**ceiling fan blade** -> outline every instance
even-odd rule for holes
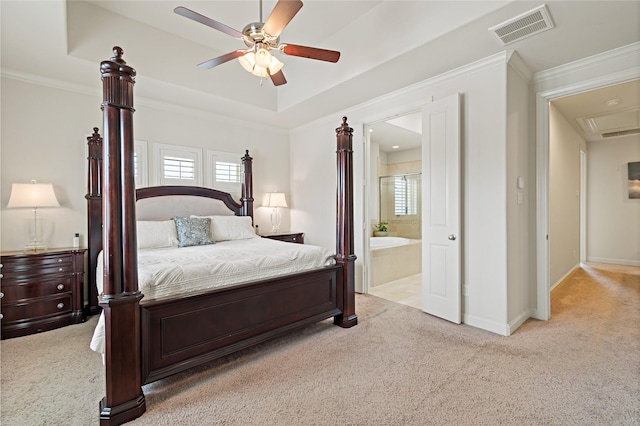
[[[283,44],[281,47],[281,51],[286,54],[291,56],[295,56],[302,57],[336,63],[340,57],[340,52],[336,51],[303,46],[290,44]]]
[[[303,5],[300,0],[279,0],[264,25],[263,30],[266,33],[274,37],[278,37],[282,31],[301,8]]]
[[[243,39],[243,34],[239,31],[236,30],[221,23],[184,7],[180,6],[174,9],[175,13],[198,22],[215,29],[225,33],[235,38]]]
[[[271,79],[274,85],[275,86],[279,86],[287,83],[287,81],[283,74],[282,70],[278,71],[277,73],[273,74],[270,73],[269,68],[267,68],[267,72]]]
[[[226,54],[198,64],[198,68],[208,69],[212,68],[218,65],[222,64],[231,60],[237,58],[246,54],[247,50],[237,50]]]

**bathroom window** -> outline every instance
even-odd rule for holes
[[[402,175],[404,176],[394,176],[394,214],[397,216],[416,215],[418,212],[418,180],[412,176]]]

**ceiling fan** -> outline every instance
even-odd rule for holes
[[[303,6],[301,0],[279,0],[266,21],[262,23],[262,0],[260,0],[260,21],[247,24],[241,32],[182,6],[174,8],[175,13],[225,33],[244,42],[248,49],[239,49],[198,64],[198,67],[208,69],[237,58],[242,66],[248,71],[257,76],[264,78],[269,77],[275,86],[283,85],[287,82],[282,71],[283,63],[270,53],[271,50],[277,50],[287,55],[336,63],[339,59],[341,52],[292,44],[280,43],[280,33]]]

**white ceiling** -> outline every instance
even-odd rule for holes
[[[136,93],[138,101],[158,102],[246,119],[285,128],[290,128],[407,86],[507,49],[516,50],[533,73],[640,41],[640,1],[550,1],[546,3],[556,28],[505,47],[499,45],[489,32],[489,28],[543,4],[535,1],[349,1],[305,0],[303,7],[281,34],[281,41],[341,51],[343,55],[337,64],[279,55],[288,84],[277,88],[244,71],[235,60],[209,70],[198,69],[196,64],[244,46],[241,42],[225,34],[172,13],[175,6],[184,6],[241,31],[247,23],[259,21],[259,1],[192,1],[172,0],[152,1],[20,1],[2,0],[0,4],[1,26],[1,61],[3,75],[65,84],[78,90],[99,90],[98,63],[111,56],[111,46],[118,45],[124,48],[126,61],[138,70]],[[265,0],[263,18],[268,16],[275,2]],[[566,114],[569,107],[558,106]]]

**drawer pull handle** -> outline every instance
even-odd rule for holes
[[[3,278],[3,274],[0,274],[0,278]]]
[[[63,309],[65,305],[63,304],[65,303],[58,303],[57,306],[58,309]]]
[[[61,263],[63,261],[60,257],[60,259],[58,259],[58,262]]]
[[[64,288],[64,284],[61,283],[57,285],[57,289],[59,290],[63,290]]]
[[[59,270],[61,273],[64,269],[65,268],[59,268]]]
[[[0,298],[4,297],[4,293],[2,292],[0,292]]]

